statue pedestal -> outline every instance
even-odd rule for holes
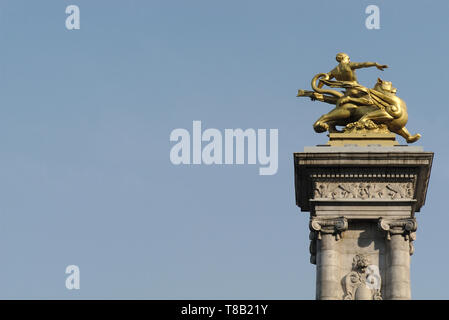
[[[294,153],[296,203],[304,212],[310,212],[310,242],[311,262],[316,265],[316,299],[410,299],[410,256],[413,252],[413,243],[417,226],[415,214],[424,205],[433,157],[433,152],[424,152],[421,147],[400,146],[330,146],[305,147],[304,152]]]
[[[371,133],[368,132],[364,133],[329,133],[329,141],[327,144],[331,146],[351,146],[349,145],[358,146],[395,146],[400,144],[396,140],[396,135],[393,133]]]

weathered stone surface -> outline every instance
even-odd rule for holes
[[[424,205],[433,156],[432,152],[424,152],[420,147],[334,147],[325,146],[321,147],[306,147],[304,153],[294,153],[296,199],[301,211],[310,211],[310,244],[311,262],[317,265],[316,299],[410,299],[410,256],[413,252],[413,242],[416,238],[417,223],[414,215]],[[361,257],[370,263],[366,268],[355,267],[353,262]]]

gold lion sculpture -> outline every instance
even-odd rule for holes
[[[315,132],[340,132],[335,126],[343,126],[345,131],[360,130],[378,132],[386,129],[403,137],[409,144],[416,141],[422,136],[419,134],[411,135],[405,127],[408,120],[407,106],[403,100],[396,95],[397,89],[393,87],[391,82],[383,80],[379,78],[372,89],[366,88],[358,83],[355,73],[355,69],[374,66],[381,70],[387,66],[371,62],[357,63],[350,62],[349,57],[343,53],[339,53],[336,60],[341,63],[329,73],[318,73],[312,80],[311,86],[314,91],[298,90],[298,97],[305,96],[318,101],[334,104],[335,108],[328,113],[321,116],[313,125]],[[331,89],[323,89],[324,85],[334,88],[344,88],[344,93]],[[333,77],[337,80],[329,80]]]

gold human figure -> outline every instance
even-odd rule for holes
[[[336,59],[339,64],[333,69],[326,74],[329,76],[328,80],[334,78],[339,81],[353,81],[357,82],[357,77],[355,71],[357,69],[372,67],[375,67],[380,70],[383,71],[384,68],[388,68],[388,65],[381,65],[377,63],[373,62],[365,62],[359,63],[355,62],[351,62],[349,56],[345,53],[339,53],[336,55]],[[323,86],[323,82],[319,85],[320,89]]]
[[[347,97],[361,98],[367,90],[363,90],[361,85],[358,84],[357,78],[355,70],[363,68],[374,67],[382,71],[389,66],[374,62],[351,62],[349,56],[345,53],[338,53],[335,58],[339,64],[327,74],[328,78],[319,82],[318,88],[322,88],[324,84],[326,84],[332,87],[345,87],[347,88],[342,97],[338,99],[336,105],[340,105],[350,101]],[[370,104],[371,100],[359,100],[358,103]],[[329,81],[334,78],[338,81]],[[352,87],[360,88],[358,90]]]

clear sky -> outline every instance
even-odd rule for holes
[[[382,72],[374,68],[358,71],[359,82],[371,87],[378,76],[391,81],[409,108],[408,130],[424,135],[417,144],[436,153],[426,204],[417,215],[419,224],[412,263],[412,291],[414,299],[449,299],[447,271],[449,267],[447,194],[449,173],[447,88],[449,76],[448,1],[364,1],[160,0],[95,0],[4,0],[0,1],[0,298],[122,298],[126,299],[219,298],[315,299],[315,266],[309,263],[308,215],[295,206],[292,152],[327,141],[326,135],[313,132],[312,123],[331,106],[295,97],[298,88],[309,89],[311,77],[319,72],[327,72],[336,65],[335,53],[347,52],[353,61],[375,61],[390,66]],[[279,169],[275,176],[259,176],[258,165],[173,165],[170,161],[170,132],[177,127],[192,131],[192,120],[201,120],[204,128],[279,129]],[[81,30],[67,30],[65,7],[78,4],[81,12]],[[65,267],[74,264],[81,270],[81,290],[67,290]],[[380,30],[367,30],[365,8],[372,3],[380,7]]]

